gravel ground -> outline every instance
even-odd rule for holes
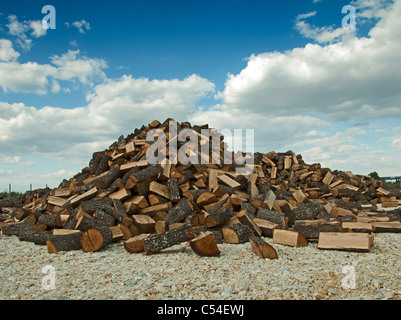
[[[272,299],[297,300],[313,300],[318,299],[339,300],[350,299],[354,300],[401,299],[401,234],[383,234],[375,234],[374,244],[370,252],[362,253],[322,250],[317,249],[317,243],[311,243],[306,247],[295,248],[271,243],[273,239],[265,238],[277,251],[279,258],[274,260],[261,259],[251,251],[249,243],[236,245],[232,244],[220,244],[221,257],[198,257],[186,243],[173,247],[155,255],[134,254],[128,253],[121,244],[113,244],[101,251],[93,253],[86,253],[82,251],[63,252],[58,254],[48,254],[46,246],[37,246],[32,243],[22,242],[15,236],[0,236],[0,300],[39,300],[43,299],[62,300],[102,300],[137,299],[148,300],[152,299],[243,300],[268,300]],[[54,274],[55,284],[49,281]],[[53,268],[46,271],[46,265]]]

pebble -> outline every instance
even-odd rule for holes
[[[295,248],[272,243],[272,238],[263,238],[276,249],[280,259],[261,259],[252,252],[249,243],[235,245],[231,244],[219,244],[220,257],[199,257],[185,243],[154,255],[130,254],[120,244],[112,244],[101,251],[93,253],[78,251],[49,254],[45,246],[37,246],[32,243],[22,242],[15,236],[8,237],[0,235],[0,300],[7,300],[70,300],[197,299],[225,300],[238,299],[330,300],[367,299],[401,300],[401,234],[375,234],[374,245],[369,253],[361,253],[327,250],[318,250],[314,242],[305,247]],[[54,266],[56,281],[54,290],[42,290],[42,280],[50,274],[42,274],[42,268],[48,265]],[[355,276],[356,288],[343,287],[343,279]],[[343,266],[354,266],[354,275],[343,273]]]

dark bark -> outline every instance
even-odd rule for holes
[[[154,253],[175,245],[189,240],[188,236],[192,228],[190,225],[186,224],[182,226],[165,232],[165,233],[153,235],[149,236],[143,240],[144,244],[144,251],[149,254]]]
[[[170,224],[184,221],[185,219],[193,213],[193,209],[190,203],[189,202],[190,200],[186,198],[183,198],[180,202],[171,209],[170,209],[165,217],[165,221]]]
[[[177,178],[169,178],[167,182],[167,184],[169,192],[170,200],[174,202],[176,202],[180,200],[180,191],[178,187],[178,182]]]
[[[288,219],[284,213],[279,212],[270,210],[263,208],[258,208],[257,218],[267,220],[276,224],[278,224],[280,229],[287,229],[288,227]]]

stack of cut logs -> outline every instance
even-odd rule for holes
[[[249,243],[253,252],[263,258],[277,258],[277,251],[266,241],[266,237],[272,238],[272,242],[296,247],[307,245],[309,241],[318,241],[318,249],[369,251],[372,246],[374,232],[401,232],[401,193],[399,189],[391,188],[368,176],[355,175],[350,172],[333,171],[318,164],[309,165],[291,151],[284,153],[254,153],[254,171],[246,175],[236,175],[236,165],[221,161],[221,164],[185,164],[168,162],[164,164],[149,164],[145,154],[153,142],[145,140],[150,129],[157,128],[165,132],[168,142],[178,137],[169,135],[169,124],[172,119],[167,119],[163,124],[156,120],[125,137],[121,137],[106,150],[94,153],[87,167],[69,180],[64,180],[59,187],[41,197],[29,197],[27,203],[14,211],[11,219],[1,223],[2,235],[17,235],[20,240],[46,246],[49,253],[72,250],[97,251],[114,242],[121,242],[127,251],[151,254],[187,241],[194,252],[201,256],[216,256],[220,254],[218,245],[222,243]],[[176,135],[184,128],[191,128],[200,135],[208,126],[191,126],[189,122],[175,123],[177,127]],[[227,152],[226,143],[221,139],[220,151]],[[233,158],[239,154],[231,153]]]

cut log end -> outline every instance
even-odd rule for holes
[[[190,246],[192,250],[200,256],[218,256],[220,255],[220,251],[218,247],[214,236],[212,232],[202,232],[199,236],[189,241]]]
[[[102,233],[99,230],[95,229],[89,229],[83,233],[81,240],[81,244],[83,251],[88,252],[94,252],[99,250],[103,247],[104,241]]]

